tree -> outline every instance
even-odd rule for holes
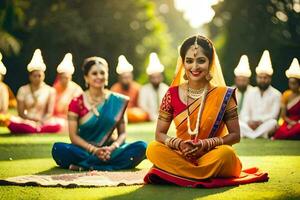
[[[117,64],[117,57],[123,53],[134,66],[134,73],[137,77],[144,73],[148,55],[153,51],[163,54],[168,53],[170,42],[168,33],[164,24],[155,14],[155,4],[145,0],[130,0],[121,2],[116,0],[46,0],[42,1],[38,0],[32,0],[28,8],[25,13],[26,17],[27,32],[23,36],[23,46],[19,56],[10,58],[10,64],[15,67],[10,70],[9,79],[13,85],[19,86],[25,83],[27,79],[25,67],[30,60],[34,49],[41,48],[45,63],[47,65],[46,78],[47,83],[52,83],[56,75],[56,67],[62,59],[65,53],[70,52],[73,54],[73,60],[76,67],[74,78],[76,82],[82,83],[82,74],[80,68],[84,58],[91,56],[99,56],[103,57],[108,61],[110,70],[110,85],[116,80],[115,68]],[[21,77],[16,78],[10,74],[21,72]]]
[[[22,29],[25,18],[24,14],[24,10],[28,4],[24,1],[20,0],[4,0],[0,2],[0,50],[1,52],[6,54],[7,55],[14,54],[18,54],[21,48],[21,42],[17,35],[21,30]]]
[[[161,54],[162,64],[170,64],[165,66],[165,74],[168,82],[172,82],[171,81],[174,76],[175,69],[178,55],[178,47],[180,46],[184,39],[196,33],[198,31],[191,27],[187,21],[183,17],[183,13],[178,11],[175,7],[174,0],[155,0],[156,4],[156,16],[161,19],[161,21],[165,22],[167,28],[167,32],[170,36],[170,48],[163,54]]]
[[[253,74],[255,74],[255,68],[257,65],[264,49],[270,50],[271,57],[274,70],[273,85],[281,90],[287,89],[287,81],[284,72],[290,64],[294,56],[299,58],[300,52],[300,18],[299,14],[300,10],[300,5],[297,1],[289,0],[268,0],[264,1],[256,0],[249,1],[229,0],[225,0],[214,7],[216,14],[212,22],[208,25],[217,49],[223,69],[224,74],[228,84],[233,84],[233,71],[237,64],[241,55],[244,54],[248,55]],[[252,76],[253,84],[255,76]]]

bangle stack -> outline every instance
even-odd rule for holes
[[[116,149],[120,147],[119,143],[118,142],[114,142],[110,145],[112,146]]]
[[[204,142],[206,142],[207,146],[206,152],[207,150],[207,152],[209,151],[215,147],[218,146],[223,145],[224,142],[222,138],[218,137],[214,137],[214,138],[205,139]]]
[[[88,144],[87,148],[88,152],[94,155],[95,155],[97,151],[97,147],[93,146],[95,145],[89,144]]]
[[[183,140],[179,139],[181,138],[170,137],[166,139],[164,143],[169,147],[173,149],[180,150],[180,144],[181,144]]]

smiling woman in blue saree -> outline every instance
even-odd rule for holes
[[[81,169],[88,170],[108,170],[106,171],[135,168],[145,157],[146,143],[140,141],[129,144],[125,142],[126,136],[124,119],[123,118],[128,102],[128,97],[110,91],[105,89],[108,79],[108,66],[106,61],[99,57],[92,57],[85,60],[83,66],[84,78],[88,88],[83,94],[73,99],[69,106],[68,118],[70,139],[72,144],[63,143],[59,142],[54,144],[52,151],[53,158],[60,167],[75,170]]]

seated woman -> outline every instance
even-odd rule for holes
[[[284,122],[275,133],[274,138],[275,139],[300,139],[300,68],[298,60],[295,57],[290,67],[286,72],[286,75],[289,80],[289,86],[290,90],[285,91],[282,96],[281,115],[281,116],[284,121]]]
[[[17,96],[17,104],[18,116],[12,116],[8,127],[12,133],[55,133],[59,131],[61,127],[57,121],[53,116],[54,105],[55,97],[55,90],[44,82],[46,66],[43,61],[41,52],[38,48],[34,53],[33,57],[30,63],[28,64],[27,69],[29,73],[29,79],[30,83],[21,87],[18,91]]]
[[[189,38],[184,41],[180,49],[180,55],[177,66],[177,74],[163,100],[160,109],[159,117],[156,130],[156,140],[148,145],[146,154],[148,159],[158,168],[169,174],[191,179],[201,180],[216,177],[239,177],[241,171],[242,165],[231,145],[240,142],[240,130],[238,121],[237,106],[234,89],[226,87],[213,45],[207,38],[200,36],[195,36]],[[177,137],[169,137],[167,133],[172,120],[173,120],[177,129],[176,133]]]
[[[68,107],[72,99],[78,96],[83,92],[80,86],[74,82],[72,80],[72,75],[74,72],[74,66],[72,60],[72,55],[71,53],[67,53],[64,58],[62,62],[58,65],[57,70],[57,77],[54,83],[53,87],[55,88],[56,92],[56,96],[54,110],[54,116],[58,118],[63,128],[67,130],[67,119]]]
[[[59,142],[54,144],[52,150],[53,158],[60,167],[75,170],[111,170],[128,169],[133,168],[139,164],[145,157],[146,143],[140,141],[129,144],[125,142],[126,136],[125,125],[123,115],[128,103],[129,99],[121,94],[113,93],[105,89],[108,81],[108,64],[103,58],[97,57],[92,57],[86,59],[83,65],[84,78],[89,88],[81,95],[73,99],[69,106],[68,120],[69,124],[69,134],[72,144],[68,144]],[[114,137],[113,132],[116,128],[118,136]]]
[[[2,82],[3,78],[6,73],[6,68],[2,62],[2,55],[0,52],[0,95],[0,126],[6,126],[7,123],[9,119],[9,116],[7,112],[8,111],[9,103],[9,92],[7,87],[5,83]]]

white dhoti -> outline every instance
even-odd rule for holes
[[[239,121],[240,124],[241,134],[242,137],[246,137],[249,138],[254,139],[258,137],[268,138],[268,134],[276,129],[277,123],[278,122],[274,119],[270,119],[264,122],[254,130],[251,128],[250,128],[248,124],[242,121]]]

